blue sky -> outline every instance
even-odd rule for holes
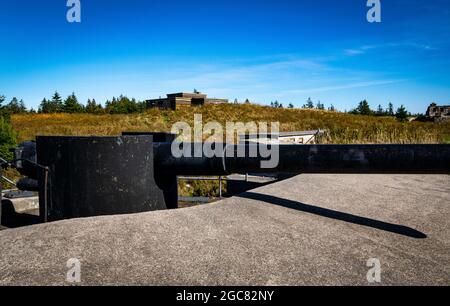
[[[366,0],[226,0],[174,0],[156,1],[134,0],[81,0],[81,23],[68,23],[66,19],[66,0],[2,0],[0,4],[0,94],[6,95],[8,100],[15,96],[23,98],[27,106],[36,108],[43,97],[50,97],[56,89],[65,97],[74,91],[82,102],[94,97],[98,102],[122,94],[142,99],[162,96],[170,92],[200,90],[212,96],[243,100],[247,99],[264,104],[277,100],[286,104],[291,103],[299,107],[310,97],[327,105],[334,104],[339,110],[349,110],[363,99],[367,99],[373,108],[393,102],[396,107],[403,103],[412,112],[424,112],[431,101],[450,104],[450,0],[382,0],[382,23],[368,23],[366,19]]]

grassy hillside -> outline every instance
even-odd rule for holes
[[[34,139],[36,135],[69,135],[80,136],[95,135],[99,136],[118,135],[124,131],[169,131],[174,123],[181,121],[187,122],[193,127],[194,114],[202,114],[204,123],[211,121],[216,121],[223,124],[227,121],[239,122],[247,122],[251,121],[260,122],[280,122],[282,131],[292,131],[316,129],[327,129],[327,133],[319,142],[324,143],[334,143],[338,144],[351,143],[442,143],[450,141],[450,123],[437,124],[416,122],[408,123],[399,123],[393,118],[360,116],[334,112],[297,109],[277,109],[254,105],[239,105],[230,104],[224,105],[184,108],[176,111],[150,110],[145,113],[126,115],[55,114],[34,114],[16,115],[11,118],[14,129],[19,133],[19,141]]]

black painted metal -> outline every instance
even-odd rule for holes
[[[203,153],[202,144],[185,144],[188,152],[193,156],[197,153],[199,157],[183,157],[177,158],[172,155],[172,147],[175,135],[166,133],[134,132],[124,134],[120,137],[37,137],[37,144],[30,142],[21,145],[15,153],[23,161],[17,164],[21,172],[29,178],[20,181],[21,190],[35,190],[37,181],[40,197],[40,212],[44,222],[72,218],[144,212],[178,207],[177,175],[199,176],[256,173],[354,173],[407,174],[450,174],[450,145],[283,145],[271,147],[272,153],[279,152],[279,162],[275,168],[261,168],[261,162],[270,158],[251,157],[250,151],[258,152],[258,145],[236,145],[214,144],[223,151],[223,155],[207,158]],[[239,157],[239,152],[245,152],[244,157]],[[31,161],[26,163],[25,157]]]
[[[31,191],[38,192],[39,190],[39,183],[37,180],[26,177],[21,179],[16,183],[17,188],[22,191]]]
[[[258,157],[249,157],[249,151],[258,151],[258,145],[223,145],[223,157],[184,157],[176,158],[171,155],[171,144],[163,144],[158,149],[155,156],[155,163],[163,166],[168,171],[177,175],[224,175],[236,173],[240,174],[251,173],[316,173],[359,174],[450,174],[450,145],[282,145],[278,146],[279,164],[273,169],[261,168],[261,161],[269,159]],[[238,157],[239,152],[246,152],[244,157]],[[192,156],[194,152],[194,144],[190,144]],[[276,151],[275,145],[272,150]]]
[[[152,136],[127,136],[123,137],[37,137],[37,163],[49,167],[48,184],[45,184],[45,171],[40,171],[39,183],[40,195],[40,214],[43,220],[50,221],[72,218],[144,212],[154,210],[166,209],[164,191],[158,187],[153,174],[154,165],[153,163]]]
[[[153,136],[153,142],[156,143],[165,143],[173,142],[176,138],[176,134],[161,132],[123,132],[122,135],[125,136]]]
[[[172,174],[159,164],[155,164],[152,170],[155,180],[156,184],[159,189],[163,191],[164,197],[164,201],[166,208],[171,209],[178,208],[178,184],[176,175]],[[126,136],[153,136],[153,141],[152,146],[150,149],[157,152],[157,148],[162,145],[163,146],[173,142],[176,138],[176,134],[161,132],[125,132],[121,135]]]
[[[36,164],[36,157],[37,159],[36,150],[36,143],[33,141],[29,141],[19,144],[18,148],[11,149],[15,157],[14,167],[19,171],[19,173],[23,175],[33,179],[37,179],[38,169],[35,164]]]
[[[319,173],[342,174],[450,174],[450,145],[303,145],[279,145],[279,165],[271,171],[289,173]],[[225,158],[226,173],[236,173],[244,169],[248,172],[267,172],[267,169],[261,169],[260,164],[261,158]],[[239,151],[239,146],[226,148],[235,152]]]

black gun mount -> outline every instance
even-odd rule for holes
[[[279,162],[277,167],[270,169],[261,169],[261,161],[266,159],[259,157],[238,157],[238,152],[255,149],[258,145],[234,145],[214,144],[223,149],[224,156],[212,157],[173,157],[171,149],[175,136],[167,133],[125,133],[119,137],[37,137],[36,142],[26,142],[14,150],[16,157],[15,167],[26,177],[17,184],[22,190],[39,191],[40,205],[40,215],[43,222],[72,218],[119,214],[135,213],[174,208],[178,208],[178,196],[177,175],[224,175],[236,173],[296,173],[408,174],[450,174],[450,145],[282,145],[271,148],[279,151]]]

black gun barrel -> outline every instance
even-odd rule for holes
[[[155,165],[162,171],[178,175],[225,175],[235,173],[291,173],[370,174],[450,174],[450,145],[272,145],[269,149],[272,154],[269,158],[260,156],[259,145],[246,144],[242,145],[223,145],[223,156],[208,157],[200,152],[195,158],[195,144],[187,144],[191,149],[191,155],[180,157],[174,157],[171,151],[171,144],[166,143],[155,146]],[[266,162],[273,158],[273,166],[267,167],[262,166],[262,161]],[[258,152],[258,154],[251,156],[250,152]]]
[[[292,174],[311,173],[366,174],[450,174],[450,145],[276,145],[254,144],[231,145],[216,143],[177,143],[173,136],[159,133],[135,134],[118,137],[38,137],[36,142],[29,142],[21,145],[15,151],[17,169],[27,177],[18,182],[18,187],[25,190],[39,190],[40,216],[43,222],[82,217],[145,212],[178,207],[177,176],[218,176],[231,174],[260,173]]]

